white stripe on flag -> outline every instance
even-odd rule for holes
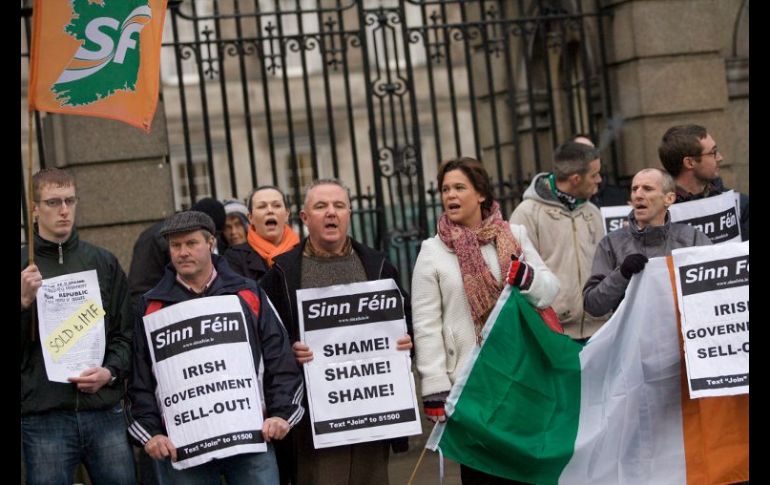
[[[686,473],[680,391],[680,351],[673,293],[665,258],[652,258],[643,271],[632,278],[623,301],[611,319],[591,338],[581,354],[581,410],[574,454],[560,478],[560,483],[623,484],[686,483]]]

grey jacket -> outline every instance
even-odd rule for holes
[[[696,246],[712,245],[708,237],[700,231],[686,224],[671,222],[668,212],[663,226],[649,226],[639,230],[632,211],[628,215],[629,224],[606,235],[599,243],[594,257],[591,276],[583,287],[584,309],[590,314],[598,316],[616,309],[622,300],[629,282],[621,273],[619,267],[627,256],[638,253],[650,258],[670,255],[673,249]]]

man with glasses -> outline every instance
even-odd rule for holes
[[[74,179],[67,171],[56,169],[44,169],[33,175],[34,263],[29,265],[28,247],[21,247],[21,421],[22,444],[28,484],[71,484],[77,465],[83,462],[93,483],[136,484],[132,451],[127,438],[122,402],[125,379],[130,369],[132,330],[131,308],[126,277],[115,256],[106,250],[80,240],[74,222],[78,200]],[[49,381],[43,352],[49,339],[38,332],[37,292],[43,280],[91,270],[96,270],[104,321],[103,327],[104,337],[104,356],[100,366],[87,368],[67,383]]]
[[[728,191],[719,175],[719,166],[723,159],[715,141],[703,126],[693,124],[674,126],[668,129],[663,136],[658,151],[661,163],[674,179],[676,184],[676,203],[716,196]],[[749,237],[749,195],[740,194],[740,220],[742,240],[747,241]]]

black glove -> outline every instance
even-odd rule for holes
[[[527,290],[531,284],[534,274],[534,270],[531,266],[524,262],[519,260],[515,255],[511,255],[512,262],[509,268],[508,274],[506,279],[507,283],[522,290]]]
[[[636,253],[637,254],[632,254],[626,257],[620,267],[620,272],[626,279],[630,279],[632,275],[638,273],[643,270],[645,266],[648,261],[648,258],[642,254]]]

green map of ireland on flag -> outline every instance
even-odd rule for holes
[[[151,10],[146,0],[103,0],[99,2],[92,0],[72,0],[73,13],[70,23],[64,27],[65,32],[82,43],[72,59],[51,88],[57,99],[64,106],[80,106],[87,105],[108,97],[119,91],[135,91],[140,63],[140,31],[151,20]]]

